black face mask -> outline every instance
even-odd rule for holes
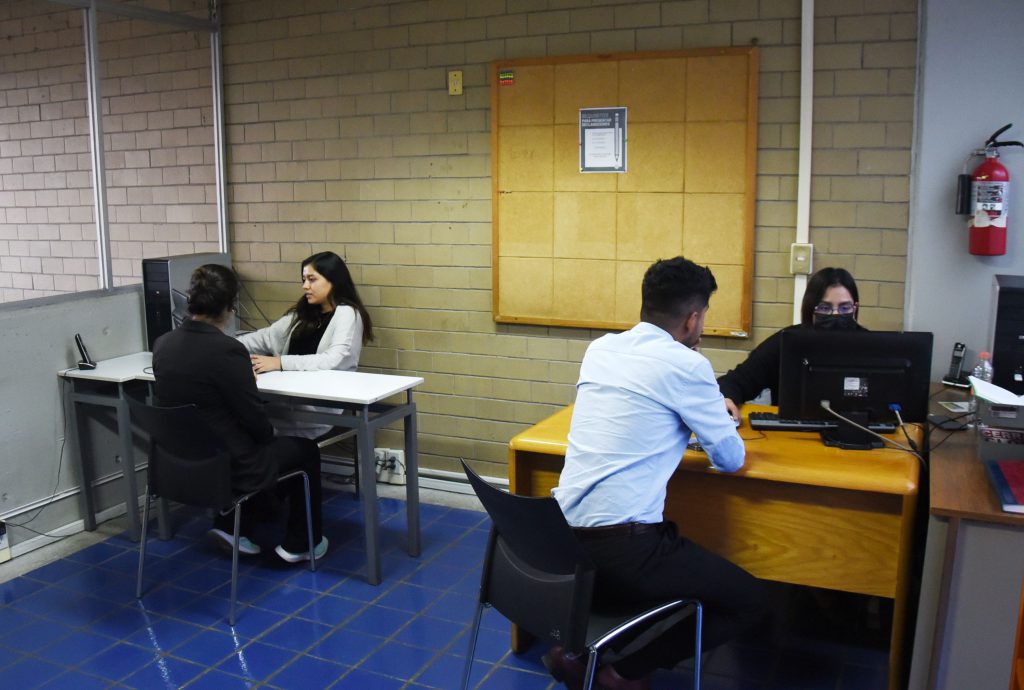
[[[833,330],[837,331],[854,330],[858,327],[853,314],[842,315],[838,314],[822,315],[813,315],[813,324],[814,328],[825,330]]]

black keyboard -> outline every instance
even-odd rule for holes
[[[752,412],[749,416],[751,429],[769,431],[787,431],[812,432],[835,428],[838,422],[819,420],[781,419],[776,413],[762,412]],[[895,423],[873,422],[866,425],[870,430],[879,433],[891,433],[895,431]]]

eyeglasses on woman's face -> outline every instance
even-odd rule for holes
[[[838,304],[834,304],[827,302],[821,302],[814,307],[813,312],[815,315],[826,316],[834,314],[843,315],[851,315],[857,310],[857,303],[846,301]]]

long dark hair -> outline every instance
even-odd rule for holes
[[[189,291],[187,297],[187,303],[188,311],[192,314],[213,317],[219,317],[227,310],[235,306],[239,289],[239,283],[236,275],[232,269],[218,264],[204,264],[195,269],[191,275]]]
[[[801,306],[801,324],[808,327],[813,324],[813,310],[821,301],[829,288],[839,286],[847,288],[855,303],[859,303],[859,296],[854,277],[844,268],[827,267],[821,269],[811,276],[807,284]]]
[[[359,295],[347,265],[336,253],[330,251],[317,253],[302,261],[301,268],[311,265],[322,276],[332,284],[332,290],[330,297],[333,306],[346,305],[356,310],[361,319],[363,328],[362,339],[363,345],[373,340],[372,320]],[[295,314],[298,322],[293,333],[301,334],[318,326],[323,311],[319,305],[308,304],[304,294],[287,312]]]

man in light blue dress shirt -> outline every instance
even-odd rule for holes
[[[707,650],[757,622],[763,614],[761,583],[739,567],[679,536],[675,523],[663,520],[666,489],[693,431],[715,469],[730,473],[743,467],[746,449],[726,408],[709,361],[694,349],[699,343],[711,295],[718,287],[710,270],[681,257],[655,262],[643,278],[641,322],[627,332],[602,336],[589,346],[582,362],[563,472],[553,494],[596,567],[595,600],[600,603],[658,603],[675,598],[700,598],[705,606],[704,645]],[[672,668],[693,649],[693,624],[684,620],[638,652],[601,669],[598,682],[604,688],[645,688],[648,676],[657,668]],[[554,676],[574,688],[580,664],[556,649],[544,659]]]

